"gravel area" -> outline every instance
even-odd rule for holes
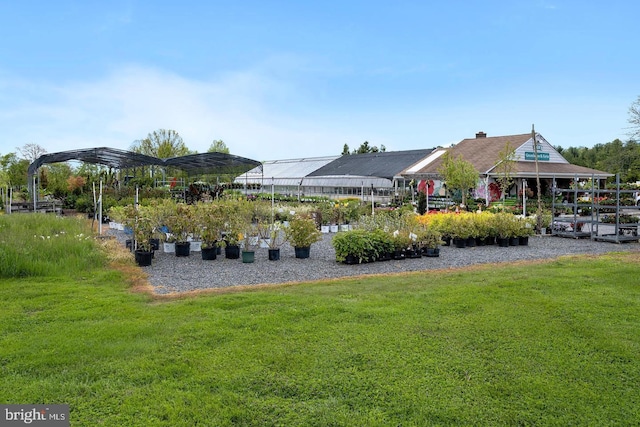
[[[566,238],[551,236],[534,236],[529,238],[529,245],[503,248],[496,245],[461,248],[441,246],[440,257],[394,260],[355,265],[347,265],[336,262],[331,240],[334,234],[323,234],[323,240],[311,246],[310,259],[295,259],[293,248],[286,244],[281,249],[281,258],[277,261],[268,261],[267,249],[261,248],[256,251],[254,263],[242,263],[241,259],[226,259],[223,252],[216,260],[202,261],[200,252],[191,252],[190,257],[176,257],[174,253],[163,253],[162,246],[156,253],[151,266],[142,268],[148,273],[150,283],[157,294],[168,294],[215,288],[222,288],[241,285],[271,284],[308,281],[351,276],[456,268],[479,264],[555,258],[563,255],[580,254],[595,254],[620,251],[640,251],[640,244],[636,241],[619,244],[581,239]],[[124,244],[125,233],[108,229],[109,234],[113,235]]]

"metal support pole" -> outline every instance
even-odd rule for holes
[[[526,191],[527,185],[526,180],[524,177],[522,180],[522,189],[523,209],[523,216],[526,216]]]
[[[36,177],[38,172],[37,170],[33,177],[33,208],[34,214],[37,210],[37,196],[38,192],[36,186]]]
[[[425,193],[426,199],[426,213],[429,213],[429,181],[427,178],[425,181],[426,183],[425,187],[426,195]]]
[[[100,180],[99,189],[98,210],[98,227],[99,235],[102,235],[102,217],[103,219],[102,210],[103,184],[102,180]]]
[[[374,205],[374,191],[373,184],[371,184],[371,200],[372,216],[375,214]]]

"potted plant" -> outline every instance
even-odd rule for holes
[[[492,218],[492,223],[498,245],[502,247],[506,247],[509,246],[509,240],[511,236],[512,232],[513,215],[509,213],[503,212],[499,212],[494,214]]]
[[[407,230],[396,230],[391,234],[391,238],[394,250],[393,259],[400,260],[405,259],[406,255],[405,251],[412,245],[412,240]]]
[[[286,240],[286,236],[283,230],[283,224],[279,221],[275,221],[271,224],[264,222],[260,222],[258,225],[258,231],[261,239],[267,243],[268,247],[268,259],[274,261],[280,259],[280,247]]]
[[[250,223],[245,226],[245,227],[243,232],[241,236],[242,252],[242,263],[253,263],[255,259],[255,252],[259,244],[260,239],[258,233],[256,224]]]
[[[134,252],[136,263],[140,266],[148,266],[152,263],[153,253],[150,241],[152,237],[154,226],[148,208],[141,206],[136,206],[130,205],[125,208],[125,214],[126,218],[124,221],[125,225],[131,229],[133,238],[132,248]]]
[[[453,225],[454,214],[450,213],[437,213],[433,214],[426,214],[427,217],[431,219],[429,224],[441,233],[443,242],[445,246],[449,246],[451,242]]]
[[[239,199],[237,200],[230,200],[226,201],[222,209],[223,213],[222,221],[223,227],[222,235],[224,243],[220,244],[225,248],[225,258],[230,259],[236,259],[240,258],[240,244],[244,237],[245,227],[251,223],[252,213],[248,201]]]
[[[376,244],[371,232],[363,229],[356,229],[339,233],[334,236],[331,243],[335,250],[336,256],[336,261],[348,264],[354,264],[375,261],[378,255]]]
[[[442,242],[442,235],[435,227],[431,226],[424,226],[419,229],[418,234],[418,240],[422,249],[424,255],[428,257],[439,257],[440,246]]]
[[[323,202],[319,204],[318,210],[318,214],[320,218],[321,226],[321,233],[325,234],[330,232],[330,226],[332,215],[333,205],[329,202]]]
[[[453,218],[451,226],[451,236],[453,240],[454,244],[457,248],[465,248],[473,232],[473,228],[471,222],[470,214],[462,213],[464,214],[456,214]]]
[[[393,241],[390,234],[379,228],[377,228],[369,231],[371,239],[376,252],[378,261],[387,261],[392,259],[393,254],[394,250]]]
[[[528,245],[529,237],[535,234],[535,221],[536,221],[534,217],[523,217],[517,219],[518,229],[517,233],[519,240],[519,244],[524,246]]]
[[[108,215],[110,219],[109,227],[116,230],[123,231],[124,229],[124,221],[126,217],[125,212],[125,206],[113,206],[108,210],[109,214]]]
[[[218,203],[208,203],[200,202],[195,207],[195,219],[200,230],[201,246],[201,256],[203,260],[216,260],[223,226],[223,206]]]
[[[175,250],[176,256],[189,256],[190,250],[190,245],[189,238],[194,225],[194,220],[191,206],[183,203],[177,203],[174,210],[171,215],[169,215],[166,222],[171,234],[175,237]]]
[[[308,258],[310,253],[310,245],[322,239],[322,235],[316,226],[316,222],[308,217],[296,216],[291,219],[289,225],[285,230],[287,240],[294,248],[296,258]]]
[[[474,213],[474,218],[476,238],[476,245],[483,246],[487,244],[491,244],[490,238],[490,234],[492,229],[491,224],[491,213],[489,212]]]

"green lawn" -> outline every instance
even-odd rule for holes
[[[41,273],[0,279],[0,403],[69,403],[72,426],[135,426],[316,425],[320,426],[389,425],[632,425],[640,419],[640,291],[637,254],[615,254],[610,256],[569,258],[547,263],[478,268],[465,271],[433,272],[267,288],[249,292],[205,295],[184,299],[162,300],[131,291],[122,273],[100,265],[65,274]],[[0,250],[7,241],[0,237]]]

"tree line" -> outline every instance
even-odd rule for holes
[[[577,165],[591,168],[615,174],[619,174],[621,182],[631,182],[640,181],[640,143],[633,139],[623,142],[616,138],[615,140],[604,144],[596,144],[592,148],[582,147],[573,147],[563,148],[557,145],[555,148],[568,162]]]

